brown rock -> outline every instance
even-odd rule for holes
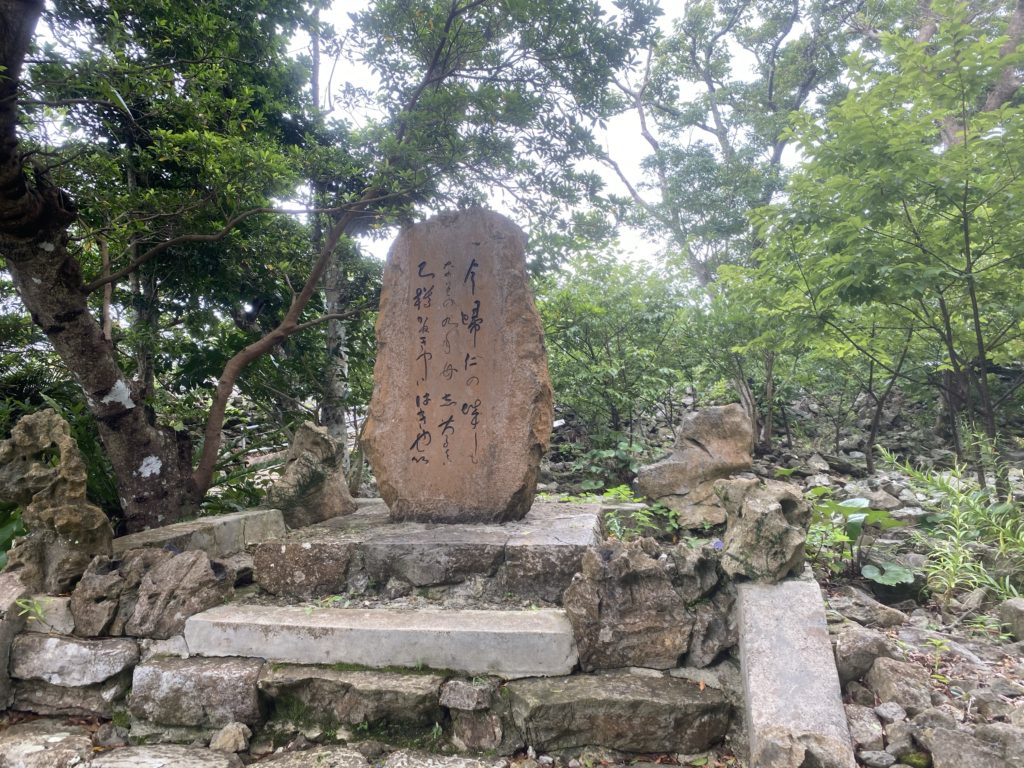
[[[719,481],[717,487],[728,513],[728,526],[723,541],[722,568],[728,574],[760,581],[775,582],[801,569],[804,561],[804,547],[810,516],[810,508],[797,487],[773,480],[738,479]]]
[[[645,542],[613,542],[588,551],[583,560],[583,572],[576,576],[565,593],[563,606],[572,624],[579,651],[581,666],[585,671],[633,666],[666,669],[675,667],[688,648],[694,619],[673,587],[664,564],[652,558],[643,548]]]
[[[751,467],[752,428],[745,412],[739,404],[706,408],[685,416],[677,430],[675,448],[669,457],[640,469],[637,479],[637,487],[642,494],[679,512],[681,526],[698,527],[705,523],[715,525],[725,521],[725,512],[714,491],[714,481]]]
[[[254,552],[254,579],[262,589],[276,595],[299,599],[306,599],[344,593],[347,586],[347,574],[355,546],[348,536],[325,532],[308,540],[272,540],[258,545]]]
[[[142,578],[135,607],[125,626],[125,633],[134,636],[165,639],[182,631],[188,617],[226,601],[234,592],[234,573],[221,563],[212,560],[203,551],[189,551],[177,555],[150,571]]]
[[[23,520],[30,534],[10,553],[10,569],[23,571],[22,579],[27,585],[55,593],[69,592],[94,555],[110,554],[112,530],[104,513],[86,499],[86,467],[66,421],[50,408],[24,417],[14,427],[8,440],[0,441],[0,501],[13,502],[24,508]]]
[[[382,495],[394,519],[430,522],[502,522],[521,519],[528,512],[534,495],[539,462],[551,431],[552,398],[540,321],[529,291],[525,269],[523,233],[508,219],[492,212],[473,210],[440,215],[404,230],[393,245],[386,265],[377,326],[378,353],[374,374],[375,382],[364,444]]]
[[[92,560],[71,596],[70,610],[75,622],[75,634],[84,637],[91,637],[108,635],[117,636],[125,634],[125,626],[134,611],[138,596],[138,591],[145,574],[173,557],[172,553],[163,549],[144,548],[127,551],[119,559],[100,556]]]
[[[306,421],[297,429],[280,477],[267,493],[267,502],[282,511],[285,522],[290,528],[304,527],[334,517],[352,514],[357,508],[349,492],[344,471],[344,446],[329,435],[326,429]]]

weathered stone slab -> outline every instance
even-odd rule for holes
[[[588,746],[598,746],[630,752],[700,752],[723,739],[731,720],[731,707],[722,691],[670,677],[633,675],[626,671],[591,675],[580,675],[564,678],[516,680],[506,685],[513,724],[528,744],[541,751]]]
[[[47,720],[36,720],[9,726],[0,732],[0,768],[70,768],[83,765],[92,753],[92,743],[89,730],[81,726]]]
[[[131,685],[131,673],[126,671],[103,682],[79,687],[66,687],[54,685],[38,680],[15,680],[13,709],[45,715],[59,715],[110,718],[117,703],[123,700]]]
[[[557,603],[580,566],[586,549],[601,542],[599,506],[536,501],[525,519],[507,524],[452,524],[394,523],[385,515],[366,509],[322,527],[315,527],[293,532],[283,539],[265,542],[255,550],[255,576],[261,587],[274,594],[301,599],[343,593],[350,578],[363,578],[381,586],[396,577],[415,587],[456,584],[478,576],[498,578],[501,592]]]
[[[11,649],[10,664],[11,677],[22,679],[37,679],[59,686],[76,687],[100,683],[132,667],[140,659],[137,641],[129,639],[82,640],[78,638],[27,633],[16,637]]]
[[[212,557],[216,557],[236,553],[250,545],[285,535],[284,519],[280,510],[272,509],[254,509],[224,515],[205,517],[148,530],[114,539],[112,544],[115,554],[142,547],[168,547],[175,550],[203,550]]]
[[[210,658],[153,658],[137,666],[134,673],[130,711],[133,717],[161,725],[218,728],[235,721],[251,725],[259,722],[262,716],[257,687],[257,681],[263,664],[259,659],[247,658],[216,659]]]
[[[265,765],[275,768],[368,768],[369,764],[360,753],[346,747],[338,746],[316,746],[311,749],[297,752],[290,752],[276,755],[258,764]]]
[[[854,768],[855,764],[838,677],[826,625],[823,600],[817,583],[810,580],[789,580],[772,585],[748,583],[739,585],[737,602],[741,658],[751,765],[761,768],[789,768],[800,765],[815,765],[824,768]]]
[[[374,373],[374,388],[363,442],[382,494],[395,519],[431,522],[504,522],[525,517],[533,500],[539,463],[552,427],[552,397],[540,320],[530,294],[525,268],[523,232],[505,217],[481,209],[440,215],[404,230],[393,245],[386,264],[377,325],[378,350]]]
[[[347,663],[376,668],[393,666],[459,670],[472,674],[492,674],[505,678],[567,674],[578,661],[570,624],[561,610],[514,611],[359,609],[323,609],[310,611],[299,607],[224,605],[189,618],[184,634],[191,653],[204,656],[255,656],[270,660],[309,664]]]
[[[258,686],[263,695],[273,701],[284,698],[291,704],[298,703],[307,707],[313,717],[325,722],[350,724],[388,722],[392,723],[431,724],[442,719],[438,703],[439,693],[444,677],[431,674],[405,674],[390,672],[358,671],[344,671],[327,667],[287,664],[267,664],[259,676]]]
[[[89,768],[242,768],[242,763],[238,756],[210,750],[173,745],[156,745],[123,748],[95,756],[89,764]]]
[[[26,621],[17,602],[29,596],[30,591],[16,573],[6,572],[0,574],[0,710],[5,709],[10,705],[13,695],[13,689],[9,674],[9,661],[11,646],[15,637],[23,628]]]

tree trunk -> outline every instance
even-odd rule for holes
[[[0,63],[6,76],[0,81],[0,248],[22,301],[83,390],[115,472],[129,531],[169,523],[197,509],[192,487],[189,445],[170,429],[155,427],[149,412],[119,366],[113,347],[88,309],[79,263],[67,252],[68,228],[76,216],[73,204],[62,191],[50,185],[42,173],[30,184],[18,145],[16,91],[21,68],[43,5],[39,2],[1,2],[0,7]]]

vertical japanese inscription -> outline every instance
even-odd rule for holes
[[[416,419],[408,444],[408,461],[432,471],[466,461],[477,465],[481,449],[480,428],[486,408],[477,369],[488,362],[488,335],[485,325],[488,310],[478,292],[482,287],[479,261],[473,252],[432,254],[417,263],[415,277],[410,286],[410,304],[415,322],[411,330],[416,340],[414,366],[416,388],[409,405]]]

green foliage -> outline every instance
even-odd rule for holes
[[[880,584],[891,585],[913,582],[913,572],[896,563],[884,562],[876,565],[867,562],[871,549],[867,536],[871,528],[886,529],[903,525],[886,511],[870,509],[869,499],[858,497],[837,501],[831,497],[831,489],[819,486],[806,493],[812,501],[813,513],[807,540],[807,556],[820,567],[833,574],[850,576],[858,575]]]
[[[947,601],[956,595],[979,588],[984,588],[1003,600],[1020,596],[1024,590],[1024,510],[1021,503],[1000,499],[992,489],[981,489],[958,468],[945,472],[918,469],[907,462],[900,462],[890,453],[883,451],[884,461],[911,478],[916,488],[936,499],[934,525],[927,535],[919,535],[919,542],[928,549],[928,561],[925,571],[932,592]]]

